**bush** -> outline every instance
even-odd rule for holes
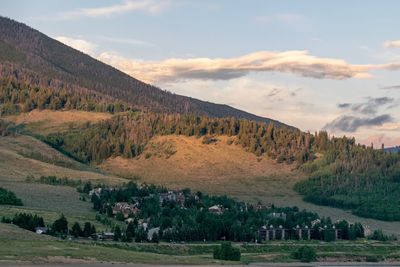
[[[213,255],[214,259],[224,260],[239,261],[240,261],[241,256],[240,249],[233,247],[231,243],[229,242],[223,242],[220,247],[215,248],[214,251]]]
[[[390,241],[397,240],[396,236],[389,236],[384,234],[382,230],[374,230],[374,231],[369,237],[368,235],[368,239],[372,240],[383,241]]]
[[[378,256],[374,255],[371,255],[366,257],[366,262],[378,262],[382,260],[382,258]]]
[[[295,252],[294,253],[294,258],[299,260],[302,262],[309,262],[316,261],[317,257],[316,253],[314,248],[306,246],[304,246],[300,248]]]

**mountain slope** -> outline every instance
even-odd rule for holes
[[[169,112],[185,114],[189,113],[199,115],[205,115],[211,117],[233,117],[268,122],[273,122],[280,126],[281,123],[270,119],[257,116],[231,107],[226,105],[216,104],[192,98],[174,94],[137,80],[118,70],[59,42],[23,24],[0,16],[0,76],[12,76],[32,84],[62,88],[86,88],[128,103],[134,108],[158,112]]]

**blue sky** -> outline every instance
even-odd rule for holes
[[[378,145],[383,142],[387,145],[400,145],[400,40],[399,1],[235,1],[165,1],[149,0],[85,1],[26,1],[14,0],[0,6],[0,14],[28,24],[44,33],[122,70],[135,77],[174,92],[214,102],[227,104],[263,116],[277,119],[306,131],[326,129],[333,135],[354,135],[359,142]]]

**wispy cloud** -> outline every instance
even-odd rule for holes
[[[346,115],[339,116],[329,123],[326,124],[324,128],[336,132],[353,132],[357,131],[361,127],[375,127],[379,130],[389,126],[389,123],[392,123],[392,129],[393,127],[394,118],[389,114],[384,114],[378,115],[378,111],[385,109],[390,109],[394,107],[392,104],[395,102],[395,98],[385,97],[367,97],[365,102],[357,103],[341,103],[337,105],[338,108],[344,111]]]
[[[113,43],[121,44],[125,44],[137,46],[144,46],[153,47],[157,47],[157,45],[150,42],[145,41],[136,39],[115,38],[113,37],[99,36],[101,37],[97,37],[97,39],[108,42]]]
[[[49,20],[68,20],[87,17],[90,18],[103,17],[107,17],[115,15],[119,15],[125,13],[137,11],[142,11],[147,12],[151,14],[156,14],[160,13],[166,9],[170,6],[170,0],[125,0],[117,4],[106,6],[90,8],[81,8],[76,10],[68,11],[49,16],[37,16],[30,19]]]
[[[354,103],[352,104],[348,103],[344,103],[338,104],[338,107],[342,109],[346,109],[353,112],[363,114],[376,114],[379,108],[385,106],[394,102],[394,98],[384,97],[380,97],[376,98],[368,97],[366,102],[360,103]]]
[[[385,42],[384,43],[384,47],[387,48],[400,48],[400,40],[389,40]]]

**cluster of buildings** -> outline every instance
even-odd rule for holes
[[[124,216],[125,219],[129,218],[129,217],[137,215],[139,212],[140,211],[138,207],[139,205],[139,203],[135,202],[137,203],[132,204],[125,202],[116,202],[112,208],[112,211],[113,215],[116,215],[120,213]]]
[[[308,240],[313,239],[317,236],[319,237],[324,235],[329,232],[334,240],[341,238],[341,234],[340,229],[337,229],[334,225],[329,227],[326,225],[323,227],[314,228],[315,225],[321,223],[320,219],[315,219],[317,220],[312,221],[310,226],[306,225],[304,226],[296,225],[296,227],[290,228],[285,228],[281,225],[277,226],[272,225],[265,225],[261,227],[258,231],[258,236],[260,241],[283,240],[293,239],[298,240]],[[283,213],[272,213],[270,218],[280,218],[286,221],[286,214],[282,212]]]

